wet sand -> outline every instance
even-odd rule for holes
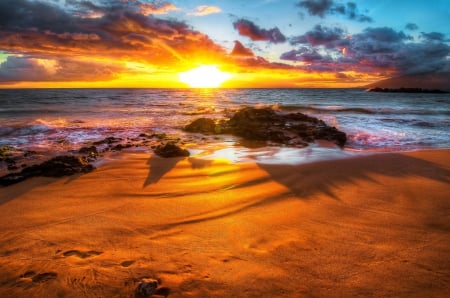
[[[164,159],[143,153],[122,153],[89,174],[56,179],[50,178],[34,178],[0,190],[0,297],[133,297],[136,286],[143,277],[159,280],[158,295],[173,297],[447,297],[450,284],[450,149],[403,153],[388,153],[298,165],[231,164],[225,160],[206,160],[195,158]]]

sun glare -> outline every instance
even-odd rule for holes
[[[219,87],[225,81],[231,78],[231,74],[222,71],[218,69],[216,65],[205,65],[190,70],[185,72],[179,73],[179,77],[180,81],[188,85],[192,88],[215,88]]]

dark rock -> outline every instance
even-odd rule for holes
[[[316,118],[300,113],[283,114],[275,111],[269,108],[255,108],[247,107],[239,111],[235,114],[227,121],[223,121],[217,124],[211,119],[202,118],[197,120],[186,126],[186,130],[193,132],[222,133],[226,133],[235,135],[251,141],[260,141],[271,142],[293,146],[299,146],[304,147],[309,142],[313,142],[317,139],[321,139],[331,141],[342,147],[346,141],[346,134],[333,127],[328,126],[325,122]]]
[[[27,157],[37,154],[37,153],[36,151],[28,150],[30,151],[26,151],[23,156],[26,157]]]
[[[49,177],[58,177],[71,175],[79,173],[87,173],[93,170],[94,168],[88,161],[87,157],[67,156],[57,156],[43,163],[24,168],[20,173],[9,174],[2,177],[0,177],[0,185],[6,186],[14,184],[22,181],[29,178],[38,176]]]
[[[220,125],[220,131],[238,136],[251,141],[266,141],[283,144],[291,146],[299,146],[304,147],[309,142],[313,142],[317,139],[321,139],[331,141],[342,147],[347,140],[346,134],[338,130],[334,127],[329,126],[321,120],[301,113],[295,113],[287,114],[279,113],[269,108],[244,108],[236,113],[227,121],[220,122],[220,124],[216,124],[213,120],[204,118],[198,119],[185,128],[192,127],[199,129],[189,131],[201,132],[206,131],[210,133],[218,131],[218,125]]]
[[[13,149],[13,147],[11,146],[0,146],[0,161],[5,160],[11,156],[11,152]]]
[[[79,149],[78,153],[87,155],[88,156],[95,159],[96,158],[98,157],[98,152],[96,146],[90,146],[88,147],[83,147]]]
[[[7,157],[7,159],[6,157],[3,161],[7,163],[9,165],[15,165],[16,163],[16,161],[12,158]]]
[[[200,133],[208,134],[212,134],[216,133],[216,126],[215,122],[211,119],[207,118],[199,118],[194,121],[185,127],[185,130],[189,132]]]
[[[151,134],[150,137],[151,138],[156,138],[160,140],[166,139],[167,137],[168,136],[164,133],[153,133],[155,134]]]
[[[244,108],[236,113],[227,123],[226,131],[228,131],[235,135],[242,137],[249,140],[261,140],[282,143],[291,138],[289,138],[278,130],[276,128],[283,124],[280,116],[275,113],[275,111],[269,108],[258,109],[252,108]]]
[[[99,141],[93,142],[93,145],[95,145],[110,144],[119,142],[123,139],[119,138],[112,137],[108,137],[104,139]]]
[[[14,164],[9,164],[7,167],[8,170],[10,171],[14,171],[18,169],[18,167]]]
[[[165,158],[174,157],[186,157],[190,155],[189,153],[190,152],[185,149],[183,149],[171,142],[157,146],[154,150],[155,154]]]
[[[169,296],[171,291],[170,292],[170,288],[165,287],[161,287],[161,288],[156,289],[155,294],[156,295],[164,297],[168,297]]]
[[[135,298],[146,298],[150,297],[155,293],[158,286],[158,281],[150,278],[143,278],[138,284],[136,289],[135,292]]]
[[[112,147],[111,150],[114,151],[120,151],[124,149],[132,147],[133,145],[129,143],[125,144],[118,144]]]

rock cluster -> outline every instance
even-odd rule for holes
[[[242,109],[232,116],[229,120],[216,122],[212,119],[204,118],[197,119],[185,127],[185,131],[210,134],[230,134],[238,136],[248,140],[265,141],[292,146],[307,146],[309,143],[319,139],[331,141],[342,147],[345,145],[347,138],[345,133],[327,125],[324,121],[306,115],[301,113],[295,113],[285,114],[277,112],[269,108],[256,108],[249,107]]]
[[[0,177],[0,185],[5,186],[17,183],[29,178],[38,176],[49,177],[58,177],[67,176],[79,173],[87,173],[93,170],[94,168],[89,162],[86,157],[76,156],[58,156],[51,159],[40,164],[27,167],[18,173],[13,173]]]
[[[164,158],[189,156],[189,152],[175,144],[180,140],[168,137],[165,133],[153,134],[149,134],[141,133],[138,137],[131,139],[124,139],[111,136],[98,141],[93,142],[84,147],[82,147],[77,151],[72,151],[68,152],[69,155],[58,156],[39,164],[29,165],[23,163],[27,157],[33,157],[38,152],[17,150],[11,146],[0,146],[0,162],[5,164],[11,173],[0,177],[0,186],[8,186],[22,181],[29,178],[38,176],[51,177],[58,177],[71,175],[79,173],[86,173],[91,171],[95,168],[89,163],[93,162],[104,153],[110,151],[120,151],[127,148],[144,146],[152,148],[156,154]],[[30,161],[35,162],[32,158]]]

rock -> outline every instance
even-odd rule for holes
[[[216,133],[216,126],[215,122],[211,119],[207,118],[199,118],[194,121],[185,127],[185,130],[189,132],[200,133],[208,134],[212,134]]]
[[[78,173],[86,173],[91,171],[94,169],[92,165],[90,165],[88,161],[85,157],[69,156],[57,156],[39,165],[33,166],[36,168],[31,171],[35,173],[45,177],[58,177],[72,175]],[[22,170],[25,171],[33,167]]]
[[[79,173],[86,173],[91,171],[95,168],[88,162],[87,157],[75,156],[57,156],[43,163],[24,168],[21,172],[17,173],[10,174],[0,177],[0,185],[6,186],[14,184],[22,181],[29,178],[38,176],[49,177],[58,177],[71,175]]]
[[[98,152],[96,146],[91,146],[87,147],[83,147],[79,149],[78,153],[87,155],[88,156],[95,159],[98,157]]]
[[[317,139],[322,139],[334,142],[341,147],[345,145],[346,139],[346,134],[318,119],[301,113],[281,114],[269,108],[255,108],[247,107],[239,111],[235,114],[227,121],[223,121],[216,125],[212,119],[202,118],[198,119],[186,126],[186,130],[193,132],[222,133],[226,133],[235,135],[251,141],[267,141],[292,146],[306,146],[308,142],[313,142]]]
[[[154,150],[155,154],[165,158],[174,157],[186,157],[190,155],[189,151],[186,150],[181,148],[175,144],[171,142],[168,143],[159,145]]]
[[[97,145],[108,144],[116,143],[122,140],[121,138],[109,137],[108,137],[104,139],[99,141],[93,142],[93,145]]]
[[[150,278],[143,278],[138,284],[136,289],[135,292],[135,298],[147,298],[152,296],[156,291],[158,285],[158,281]]]
[[[11,152],[14,148],[11,146],[0,146],[0,161],[5,160],[11,156]]]
[[[270,108],[263,108],[259,109],[255,108],[244,108],[236,113],[227,123],[225,131],[229,131],[233,134],[249,140],[266,141],[270,141],[278,143],[287,143],[292,138],[283,132],[286,120],[280,115]]]
[[[120,151],[124,149],[132,147],[133,145],[129,143],[125,144],[118,144],[112,147],[111,150],[114,151]]]

